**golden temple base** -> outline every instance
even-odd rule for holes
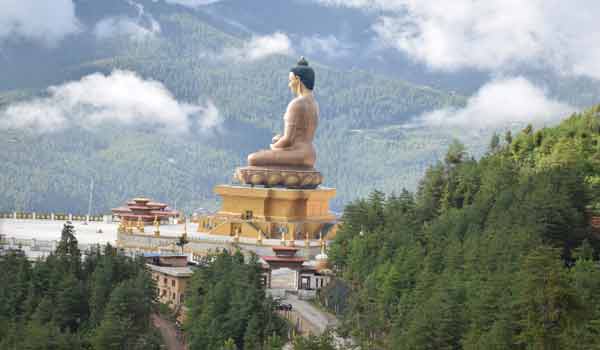
[[[329,188],[305,189],[269,188],[228,185],[217,185],[213,191],[222,198],[222,207],[215,215],[205,216],[198,219],[198,231],[212,234],[253,238],[299,240],[314,239],[322,238],[329,240],[335,236],[337,225],[337,219],[329,210],[329,201],[336,195],[336,190]]]

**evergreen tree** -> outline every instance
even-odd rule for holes
[[[514,137],[507,131],[508,146],[488,153],[478,161],[449,157],[428,169],[413,200],[405,193],[398,197],[392,194],[383,200],[360,199],[348,205],[341,226],[329,252],[339,278],[330,285],[349,285],[348,304],[344,310],[340,332],[352,335],[360,348],[395,349],[407,348],[414,349],[589,349],[598,347],[600,316],[596,289],[599,243],[591,234],[587,213],[597,198],[593,180],[599,172],[600,121],[594,109],[571,117],[558,126],[535,131],[526,129]],[[331,301],[336,287],[322,289],[320,300]],[[370,213],[380,213],[375,224]]]
[[[294,350],[336,350],[333,341],[333,337],[331,333],[327,332],[319,336],[312,335],[307,337],[295,337],[293,341],[293,346]]]
[[[496,152],[500,145],[500,137],[497,132],[494,132],[491,137],[489,145],[489,152],[492,153]]]
[[[56,249],[56,254],[60,260],[64,263],[67,269],[73,273],[78,274],[81,267],[81,253],[78,246],[78,242],[75,236],[75,229],[69,220],[64,225],[61,234],[61,238]]]
[[[192,277],[189,287],[189,295],[187,299],[188,317],[184,326],[191,350],[197,349],[220,348],[227,342],[232,342],[240,349],[260,349],[269,336],[285,334],[285,322],[278,317],[275,313],[274,303],[265,298],[265,292],[261,282],[261,271],[257,257],[251,257],[247,264],[241,252],[230,254],[226,251],[213,257],[206,267],[197,270]]]
[[[463,161],[466,155],[465,146],[459,141],[455,139],[449,146],[448,150],[445,157],[445,164],[448,166],[457,165]]]
[[[510,130],[507,130],[504,138],[507,145],[511,145],[513,140],[512,134]]]
[[[177,243],[175,244],[181,248],[182,255],[183,253],[184,246],[188,244],[189,242],[186,235],[184,234],[182,234],[178,239]]]
[[[119,284],[111,294],[110,299],[106,307],[105,316],[97,329],[92,342],[95,348],[99,350],[122,349],[141,349],[145,343],[142,339],[148,331],[150,327],[150,315],[152,311],[153,305],[146,300],[145,292],[139,281],[148,277],[143,275],[135,280],[128,280]]]
[[[267,337],[263,346],[263,350],[282,350],[284,344],[283,343],[283,338],[276,334],[272,334],[274,335]]]
[[[90,349],[93,344],[99,349],[158,349],[160,342],[150,324],[149,319],[154,303],[155,288],[141,261],[135,261],[118,253],[109,247],[102,252],[98,249],[93,254],[93,261],[87,264],[80,261],[79,249],[68,224],[57,253],[35,263],[32,268],[25,255],[13,252],[0,256],[0,275],[3,279],[0,290],[0,349]],[[104,303],[98,297],[107,292],[108,307],[98,305]],[[90,314],[101,312],[107,317],[98,316],[96,321],[91,320]],[[120,286],[111,293],[114,284]],[[106,289],[98,289],[104,282]],[[105,277],[92,279],[92,275]],[[102,268],[110,265],[117,267],[113,268]],[[105,271],[111,271],[107,279]]]

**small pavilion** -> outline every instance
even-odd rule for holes
[[[294,290],[309,290],[318,289],[329,283],[329,277],[322,274],[319,270],[319,266],[311,263],[314,263],[303,258],[295,255],[299,249],[295,247],[280,246],[276,246],[272,248],[275,254],[274,256],[260,256],[265,263],[263,266],[264,276],[264,283],[266,288],[271,288],[272,275],[272,271],[278,269],[287,268],[293,271],[295,275],[294,280]]]

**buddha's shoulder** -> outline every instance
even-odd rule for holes
[[[290,101],[288,105],[288,109],[304,109],[309,107],[313,102],[310,97],[304,96],[299,96],[294,98]]]

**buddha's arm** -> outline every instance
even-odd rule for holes
[[[296,131],[297,119],[301,117],[302,113],[302,106],[298,103],[292,102],[288,107],[284,120],[285,120],[284,133],[275,143],[271,145],[271,149],[284,148],[289,147],[293,145],[296,135]]]

